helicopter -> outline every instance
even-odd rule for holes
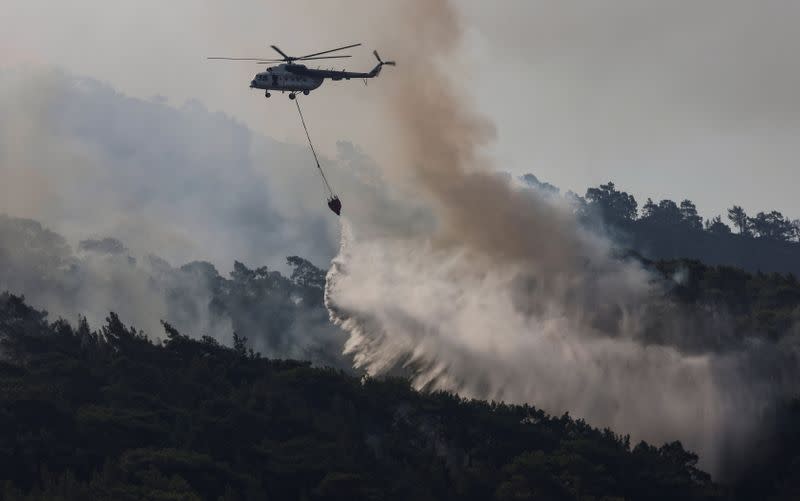
[[[384,65],[395,66],[395,61],[383,61],[376,50],[372,52],[379,62],[370,72],[353,72],[334,70],[312,69],[298,62],[327,59],[349,58],[351,55],[324,55],[362,45],[358,43],[328,50],[297,57],[290,56],[274,45],[269,46],[280,55],[281,59],[218,57],[211,57],[207,59],[237,61],[253,61],[259,64],[270,65],[266,70],[255,75],[250,84],[250,88],[264,90],[267,98],[271,97],[271,91],[289,92],[288,98],[294,100],[298,93],[308,94],[322,85],[325,79],[337,81],[355,79],[369,79],[377,77]]]

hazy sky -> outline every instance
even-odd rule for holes
[[[582,192],[588,187],[612,179],[643,203],[646,196],[693,199],[707,218],[738,202],[751,211],[775,208],[794,218],[800,217],[794,172],[800,144],[800,73],[795,55],[800,39],[796,25],[800,4],[787,0],[732,0],[682,1],[610,0],[599,1],[527,0],[492,2],[465,0],[456,2],[468,26],[462,58],[452,63],[466,90],[498,128],[497,142],[491,149],[497,167],[517,173],[530,172],[565,189]],[[38,0],[5,0],[0,25],[0,66],[23,63],[55,65],[108,82],[123,93],[138,97],[164,96],[177,106],[195,97],[211,109],[222,111],[277,139],[302,142],[302,133],[290,102],[282,97],[268,101],[247,87],[257,65],[205,61],[207,55],[273,56],[267,46],[274,42],[290,53],[300,54],[354,42],[365,43],[346,64],[347,69],[372,68],[370,52],[376,40],[393,30],[388,10],[371,1],[310,2],[180,0],[127,2],[88,0],[66,3]],[[337,139],[349,139],[380,160],[381,144],[390,141],[376,124],[379,79],[366,87],[355,81],[326,85],[304,101],[308,120],[324,151],[333,152]],[[403,70],[401,66],[387,69],[382,78]]]

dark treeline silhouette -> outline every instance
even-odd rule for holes
[[[92,331],[84,319],[75,328],[62,320],[49,323],[44,314],[27,306],[22,298],[5,294],[0,295],[0,338],[4,356],[0,366],[0,482],[3,500],[96,499],[101,500],[164,499],[260,500],[265,499],[457,499],[461,500],[580,499],[721,499],[724,490],[695,466],[698,458],[676,442],[657,447],[642,443],[632,447],[627,438],[568,417],[552,417],[535,408],[464,400],[447,393],[417,394],[405,381],[361,379],[330,369],[311,368],[308,363],[264,359],[246,347],[247,340],[235,335],[232,349],[210,338],[190,339],[165,323],[166,340],[155,343],[111,313],[100,331]]]
[[[800,221],[791,221],[778,211],[760,212],[751,217],[739,206],[734,205],[728,212],[726,219],[732,224],[735,231],[727,224],[721,215],[705,220],[698,214],[695,204],[689,200],[684,200],[679,203],[669,200],[662,200],[657,203],[648,198],[639,212],[637,202],[633,196],[617,189],[613,182],[588,189],[584,198],[577,198],[581,215],[587,219],[598,213],[605,222],[622,233],[629,241],[629,245],[646,256],[655,259],[694,258],[709,264],[718,264],[734,266],[750,271],[773,271],[800,274]]]
[[[793,220],[774,210],[759,212],[751,217],[739,205],[733,205],[725,214],[703,219],[692,201],[685,199],[680,202],[666,199],[656,202],[648,198],[641,207],[634,196],[618,189],[612,181],[597,187],[589,188],[583,197],[569,191],[565,196],[573,205],[578,216],[591,227],[601,222],[611,229],[620,244],[633,249],[651,259],[696,259],[708,264],[734,266],[749,271],[779,272],[800,275],[800,220]],[[524,183],[545,193],[559,193],[558,188],[540,181],[531,173],[520,178]]]

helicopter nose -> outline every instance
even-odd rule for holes
[[[254,80],[253,79],[250,83],[250,88],[254,88],[256,84],[256,81]]]

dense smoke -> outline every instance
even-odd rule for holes
[[[336,248],[330,243],[335,231],[311,206],[318,182],[311,169],[304,169],[307,151],[258,136],[228,116],[210,112],[193,100],[175,108],[159,99],[147,100],[131,99],[94,80],[75,77],[57,69],[21,68],[0,71],[0,160],[0,213],[34,219],[67,236],[74,245],[79,239],[113,237],[125,242],[136,256],[154,252],[176,263],[200,258],[228,266],[236,259],[252,263],[274,263],[291,254],[301,254],[316,262],[325,261]],[[285,185],[307,186],[286,193]]]
[[[426,15],[395,14],[395,36],[408,43],[391,45],[403,67],[387,85],[387,120],[394,128],[394,157],[387,161],[396,176],[410,181],[435,209],[437,230],[427,234],[368,237],[357,224],[345,221],[340,252],[329,273],[326,300],[333,319],[351,334],[346,346],[357,366],[374,375],[405,369],[418,388],[455,390],[466,396],[532,403],[554,413],[568,412],[588,419],[594,425],[610,427],[653,442],[679,439],[700,453],[705,467],[720,471],[727,451],[745,446],[760,415],[791,378],[787,373],[769,373],[755,363],[756,354],[684,354],[673,347],[647,343],[655,328],[662,338],[685,336],[692,323],[682,322],[665,297],[665,285],[635,262],[616,259],[611,242],[582,230],[568,209],[556,199],[514,187],[508,179],[496,174],[480,150],[492,139],[492,127],[474,111],[440,61],[455,54],[460,37],[459,17],[447,0],[425,1],[405,10]]]

